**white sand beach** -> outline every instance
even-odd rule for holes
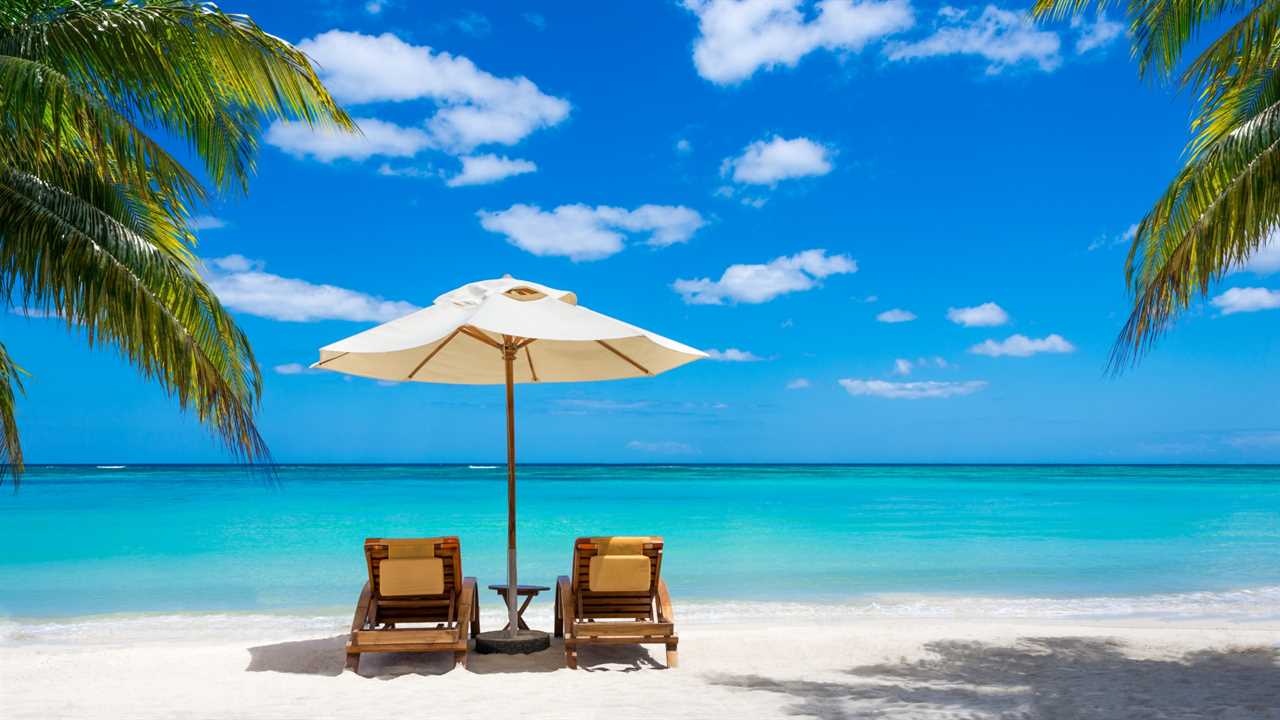
[[[453,669],[445,656],[367,656],[358,675],[343,671],[344,619],[333,616],[209,615],[99,618],[65,622],[5,624],[0,649],[0,718],[215,718],[494,717],[515,713],[528,718],[1099,718],[1280,718],[1280,624],[1199,620],[1059,620],[1004,618],[842,618],[836,611],[821,621],[792,617],[771,625],[689,620],[681,624],[680,668],[661,670],[662,647],[584,649],[582,671],[564,670],[558,644],[542,654],[512,657],[473,655],[469,669]]]

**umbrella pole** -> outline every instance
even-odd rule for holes
[[[507,576],[508,636],[515,639],[518,631],[517,597],[518,593],[516,551],[515,436],[513,367],[516,351],[515,345],[508,340],[504,343],[503,350],[505,366],[507,430],[507,488],[508,510],[508,559]]]

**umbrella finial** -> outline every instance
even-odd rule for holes
[[[507,273],[504,273],[503,278],[504,279],[513,279],[511,274]]]

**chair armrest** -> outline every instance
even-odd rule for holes
[[[673,623],[675,620],[668,589],[665,579],[659,578],[658,583],[657,595],[658,605],[658,617],[660,622],[666,622]]]
[[[462,583],[457,611],[456,624],[459,638],[466,639],[469,626],[472,622],[477,600],[476,581],[474,577],[464,577]]]
[[[560,604],[557,610],[560,617],[562,634],[567,637],[572,636],[572,630],[575,617],[574,609],[576,605],[573,596],[571,583],[568,576],[558,576],[555,596]]]
[[[364,628],[368,617],[371,600],[371,587],[369,581],[366,581],[357,603],[351,627],[353,633]]]

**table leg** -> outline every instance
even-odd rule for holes
[[[535,595],[531,594],[526,596],[524,602],[518,610],[517,619],[519,629],[524,630],[528,630],[530,629],[523,619],[523,614],[531,602]]]

